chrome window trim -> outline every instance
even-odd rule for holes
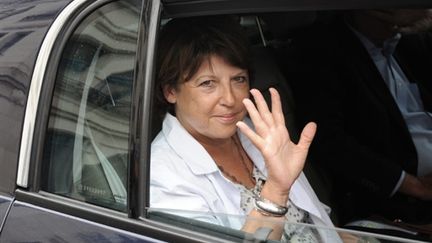
[[[140,90],[144,94],[143,105],[141,108],[141,115],[146,114],[146,112],[151,110],[152,97],[152,93],[154,89],[154,81],[156,61],[156,51],[158,34],[161,14],[162,12],[162,0],[155,0],[150,3],[150,14],[145,17],[145,21],[148,21],[148,28],[146,31],[145,36],[146,46],[141,48],[145,48],[144,53],[142,50],[140,54],[144,61],[144,69],[140,68],[143,66],[139,67],[141,71],[144,70],[144,84],[143,86],[144,90]],[[145,165],[140,164],[140,174],[138,190],[145,192],[146,193],[139,193],[139,205],[142,207],[139,209],[140,215],[145,215],[146,210],[144,207],[149,205],[150,185],[150,147],[151,141],[143,142],[150,137],[149,135],[150,129],[142,129],[141,132],[140,137],[146,139],[141,139],[141,143],[139,149],[140,153],[139,157],[141,161],[146,161]],[[141,117],[139,118],[142,125],[144,121],[150,124],[150,115],[145,118]],[[152,36],[155,38],[150,38],[147,36]]]
[[[65,25],[71,13],[72,13],[86,2],[90,0],[74,0],[67,5],[59,14],[50,27],[43,41],[37,57],[31,81],[26,107],[19,154],[17,177],[16,181],[17,185],[24,188],[28,188],[28,179],[30,164],[31,150],[35,126],[37,111],[42,85],[51,51],[59,33]]]

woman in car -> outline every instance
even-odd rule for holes
[[[163,29],[160,38],[157,65],[157,82],[160,102],[165,109],[165,115],[162,130],[154,140],[151,149],[151,183],[150,188],[152,208],[176,210],[176,214],[253,233],[260,227],[272,228],[270,238],[292,240],[297,239],[309,242],[337,242],[341,240],[334,231],[307,227],[302,224],[284,224],[283,221],[334,227],[325,210],[302,172],[308,150],[316,130],[316,126],[313,122],[306,125],[297,145],[291,141],[285,125],[279,94],[275,89],[271,88],[271,109],[269,109],[259,90],[249,88],[249,82],[252,77],[251,63],[248,42],[239,24],[231,18],[214,17],[212,18],[191,18],[170,20]],[[245,221],[227,215],[249,216]],[[256,106],[249,97],[249,92],[254,98]]]

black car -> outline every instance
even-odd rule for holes
[[[251,235],[241,231],[204,223],[152,209],[149,205],[149,174],[150,143],[161,126],[153,108],[155,59],[158,33],[167,20],[178,17],[231,14],[238,17],[249,36],[251,43],[260,53],[262,49],[287,50],[292,37],[320,19],[330,18],[334,12],[353,9],[397,8],[432,8],[431,0],[338,1],[302,0],[101,0],[2,0],[0,4],[0,130],[2,135],[0,139],[0,242],[244,242],[266,242],[259,234]],[[282,90],[287,115],[292,113],[290,90],[280,79],[277,72],[268,71],[256,72],[271,83],[256,83],[256,87],[264,89],[272,85]],[[414,242],[410,237],[400,238],[393,236],[337,228],[331,229],[385,241]],[[313,168],[305,168],[314,188],[324,202],[331,202],[324,186],[313,179]],[[257,69],[274,68],[273,61],[264,54]],[[405,231],[408,236],[416,232]],[[338,215],[332,215],[336,223]]]

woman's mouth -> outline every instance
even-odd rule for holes
[[[237,121],[237,113],[231,113],[230,114],[226,114],[215,116],[223,123],[232,123]]]

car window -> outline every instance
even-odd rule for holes
[[[293,41],[310,28],[331,22],[339,12],[333,12],[323,11],[319,12],[311,11],[278,14],[268,13],[255,16],[241,16],[240,21],[247,33],[254,52],[255,64],[254,76],[257,82],[250,85],[263,90],[271,86],[276,87],[285,94],[282,98],[283,104],[288,110],[284,110],[288,122],[287,126],[290,131],[290,135],[296,133],[293,111],[291,88],[288,81],[281,78],[287,73],[291,79],[297,78],[300,68],[295,59],[299,54],[296,48],[298,43]],[[182,207],[175,205],[175,209],[171,208],[153,208],[148,208],[149,218],[207,234],[216,235],[225,239],[240,241],[251,236],[240,230],[247,218],[239,216],[224,214],[214,214],[207,211],[203,212],[180,210],[175,210]],[[418,232],[405,230],[391,225],[372,221],[362,221],[353,226],[347,225],[340,226],[373,232],[377,232],[379,234],[369,234],[365,232],[334,228],[323,229],[318,226],[284,222],[293,232],[302,232],[303,227],[318,231],[324,231],[334,235],[335,231],[340,232],[349,232],[348,237],[353,237],[361,242],[407,242],[409,238],[417,239]],[[338,225],[337,207],[332,196],[334,186],[325,173],[312,165],[309,160],[304,170],[316,193],[322,201],[334,207],[332,214],[333,224]],[[274,70],[279,66],[273,62],[283,63],[286,70]],[[186,202],[185,197],[189,196],[187,192],[179,202]],[[152,194],[150,189],[150,197],[161,197],[156,193]],[[279,49],[284,54],[290,54],[282,56],[278,53]],[[406,238],[398,238],[389,235],[402,236]],[[161,207],[168,204],[160,203]],[[167,22],[163,20],[161,26]],[[282,83],[286,86],[277,86]],[[279,25],[282,21],[285,25]],[[176,189],[181,187],[176,185]],[[280,71],[284,73],[279,75]]]
[[[122,211],[126,211],[127,193],[127,173],[128,169],[131,101],[140,12],[140,1],[128,0],[111,2],[88,15],[77,27],[68,40],[63,51],[56,78],[49,118],[43,156],[43,190],[82,201],[104,206]]]

